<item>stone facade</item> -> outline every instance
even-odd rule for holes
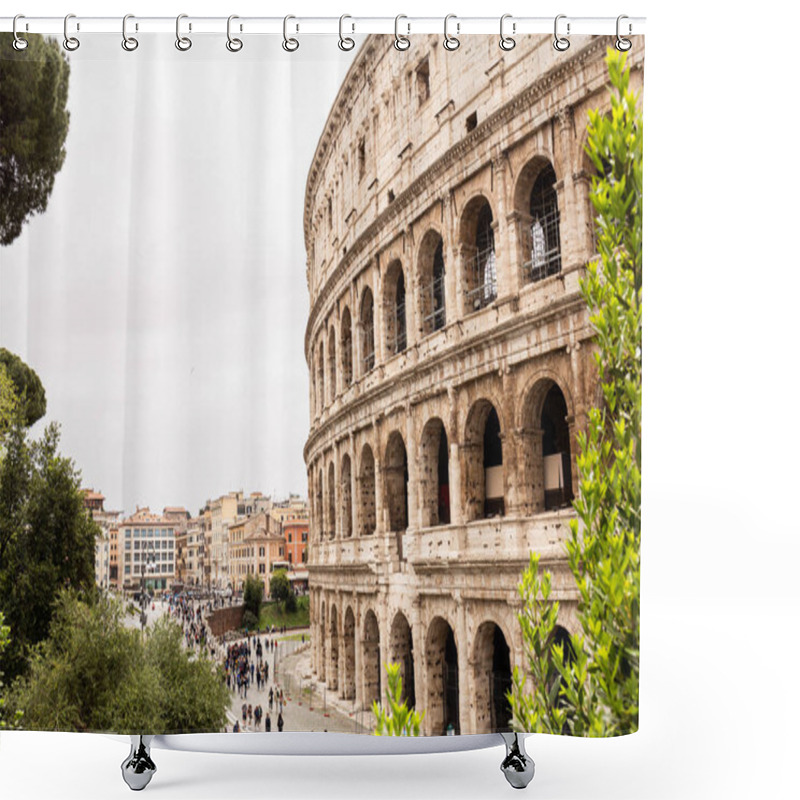
[[[591,329],[578,281],[593,252],[590,164],[584,153],[588,110],[609,107],[604,58],[609,38],[572,36],[568,52],[555,52],[548,37],[518,37],[516,49],[503,53],[494,37],[464,36],[459,51],[445,52],[438,37],[415,36],[409,52],[396,52],[392,37],[371,36],[365,42],[342,85],[319,142],[307,181],[304,217],[310,306],[305,345],[310,377],[311,428],[305,449],[311,513],[309,563],[314,671],[319,681],[363,709],[381,696],[382,663],[401,662],[406,695],[425,714],[424,733],[477,733],[508,729],[509,711],[504,696],[514,666],[524,666],[517,587],[532,550],[554,574],[554,597],[560,601],[560,625],[575,630],[576,591],[562,553],[576,471],[577,434],[586,427],[588,409],[598,401]],[[640,38],[629,56],[635,90],[641,87],[644,52]]]

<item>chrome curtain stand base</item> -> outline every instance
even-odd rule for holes
[[[150,755],[150,745],[154,737],[150,735],[131,735],[131,749],[129,755],[121,765],[123,779],[130,788],[135,791],[143,790],[149,783],[155,773],[157,768]]]
[[[506,757],[502,762],[500,768],[509,784],[515,789],[524,789],[534,777],[535,769],[535,764],[525,751],[523,737],[515,733],[501,733],[506,747]]]

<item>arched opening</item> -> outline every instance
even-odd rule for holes
[[[462,233],[461,238],[462,248],[465,256],[464,273],[466,284],[466,312],[476,311],[492,303],[497,298],[497,265],[492,210],[488,201],[483,197],[474,199],[466,206],[461,229]]]
[[[570,436],[567,405],[561,389],[554,383],[545,396],[541,414],[542,446],[544,490],[544,507],[548,510],[568,506],[573,500],[571,464]]]
[[[390,530],[395,531],[405,531],[408,526],[408,464],[405,445],[402,436],[395,430],[390,436],[387,445],[385,460],[385,504],[388,509]]]
[[[362,649],[362,657],[364,681],[364,707],[371,708],[373,701],[381,702],[380,634],[377,618],[373,611],[369,610],[365,616]]]
[[[315,521],[317,537],[319,541],[323,541],[325,530],[325,525],[323,515],[323,473],[321,469],[318,474],[315,497]]]
[[[529,280],[536,281],[561,272],[560,233],[560,222],[557,193],[555,188],[556,176],[552,166],[548,163],[539,173],[530,194],[530,247]]]
[[[362,374],[366,374],[374,368],[375,360],[374,305],[372,291],[368,288],[364,290],[362,298],[360,317],[361,327],[361,352]]]
[[[327,532],[330,539],[335,538],[336,532],[336,503],[335,480],[335,469],[332,461],[328,467],[327,496]]]
[[[402,699],[407,701],[409,709],[415,707],[416,703],[414,667],[414,656],[412,632],[406,617],[401,611],[395,615],[390,631],[389,650],[389,662],[400,664],[402,683]]]
[[[370,446],[365,444],[362,450],[358,484],[359,498],[359,535],[370,535],[374,533],[376,528],[376,498],[375,465],[374,457]]]
[[[319,411],[323,410],[326,404],[325,383],[325,369],[324,348],[324,344],[320,341],[318,352],[317,371],[318,407]]]
[[[443,618],[437,616],[431,624],[428,634],[426,649],[426,663],[428,683],[428,694],[427,713],[429,720],[430,730],[433,735],[447,734],[451,731],[455,734],[460,734],[459,693],[459,682],[457,648],[452,628]]]
[[[442,421],[437,417],[428,422],[423,430],[421,454],[421,472],[420,483],[422,494],[423,515],[422,526],[427,527],[450,524],[449,450],[447,435]]]
[[[326,636],[327,631],[326,604],[322,600],[318,632],[320,643],[320,652],[319,677],[322,682],[326,680],[327,657]]]
[[[336,337],[335,330],[331,328],[328,339],[328,375],[329,397],[329,402],[333,402],[336,396],[337,386],[336,377]]]
[[[475,698],[477,721],[476,733],[505,732],[511,729],[511,708],[507,698],[507,692],[511,689],[512,679],[510,659],[510,650],[501,628],[493,622],[484,622],[479,628],[476,636],[474,660]]]
[[[349,309],[346,306],[342,314],[341,327],[341,350],[342,378],[345,387],[349,387],[352,383],[353,377],[353,354],[352,331],[352,323]]]
[[[330,673],[328,677],[327,684],[328,688],[334,691],[338,691],[339,657],[339,644],[338,615],[336,606],[332,604],[330,615],[330,657],[331,661],[330,666]]]
[[[342,536],[349,539],[352,535],[353,522],[352,503],[352,485],[351,464],[350,455],[344,454],[342,461],[340,490],[341,506],[341,522]]]
[[[445,275],[445,267],[443,243],[442,237],[435,231],[431,230],[424,235],[420,249],[418,273],[419,282],[422,328],[422,334],[426,335],[445,327],[446,322]]]
[[[354,699],[356,690],[355,640],[355,617],[352,608],[348,607],[344,617],[343,640],[344,672],[342,689],[340,694],[343,699]]]
[[[400,260],[395,260],[389,266],[385,274],[384,307],[384,317],[386,324],[386,340],[390,354],[397,354],[404,351],[407,346],[406,293],[405,278]]]
[[[484,517],[502,516],[504,512],[504,484],[502,442],[499,419],[493,406],[488,413],[485,425],[483,439],[483,458],[485,495],[484,508]]]

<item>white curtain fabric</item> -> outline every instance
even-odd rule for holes
[[[136,505],[186,505],[194,514],[205,499],[232,490],[305,493],[306,479],[302,451],[308,427],[308,380],[303,345],[308,306],[302,225],[305,182],[312,155],[334,97],[354,54],[341,53],[331,37],[305,38],[298,52],[286,54],[274,37],[249,37],[241,53],[228,53],[223,38],[198,38],[189,52],[177,52],[171,36],[146,36],[135,53],[123,52],[118,36],[88,38],[70,58],[69,108],[71,115],[66,158],[45,214],[32,219],[14,245],[0,249],[0,342],[35,368],[47,390],[49,419],[62,423],[62,449],[83,469],[84,483],[105,493],[108,507],[132,511]]]

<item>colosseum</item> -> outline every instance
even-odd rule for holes
[[[576,477],[576,440],[598,395],[590,322],[578,285],[584,266],[594,256],[590,164],[584,152],[588,110],[611,108],[604,59],[609,37],[573,37],[567,52],[556,52],[549,37],[519,37],[513,51],[502,51],[495,36],[463,36],[458,51],[447,52],[438,37],[413,36],[410,50],[398,53],[390,36],[367,37],[338,92],[313,158],[306,186],[304,222],[310,307],[305,343],[310,379],[311,426],[305,450],[312,514],[309,562],[312,627],[312,666],[317,680],[355,709],[368,709],[381,695],[386,662],[400,662],[406,698],[425,714],[424,734],[509,731],[510,711],[506,697],[514,666],[525,667],[517,587],[532,550],[552,572],[563,632],[576,630],[576,591],[563,553]],[[639,37],[629,55],[634,90],[640,92],[645,50]]]

